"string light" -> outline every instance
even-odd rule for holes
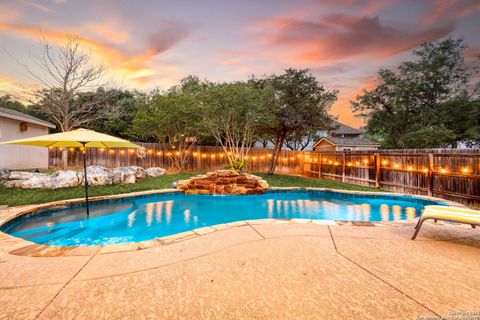
[[[337,166],[344,164],[349,167],[358,166],[362,163],[368,166],[369,162],[369,158],[358,161],[341,162],[333,160],[328,160],[328,158],[322,158],[312,153],[313,154],[300,154],[295,156],[291,155],[278,157],[280,161],[294,161],[298,158],[302,158],[313,163],[322,162]],[[232,152],[216,153],[207,153],[182,151],[184,152],[177,151],[169,152],[155,151],[151,149],[147,149],[147,153],[150,154],[154,153],[159,156],[164,155],[170,156],[175,155],[179,156],[183,154],[188,155],[190,154],[194,157],[209,158],[213,159],[217,157],[219,158],[223,158],[228,155],[239,156]],[[383,159],[380,163],[385,166],[390,165],[395,169],[402,169],[406,171],[428,173],[430,169],[427,167],[417,168],[413,165],[408,165],[404,167],[400,164]],[[252,161],[263,160],[268,158],[272,158],[272,154],[268,153],[269,154],[255,155],[245,155],[243,159]],[[55,147],[51,146],[47,149],[52,150],[75,152],[77,150],[84,151],[84,148],[64,147]],[[467,166],[463,166],[454,171],[458,174],[468,175],[472,173],[472,169]],[[97,149],[100,153],[107,152],[111,155],[113,155],[117,152],[112,149],[102,147]],[[137,149],[125,149],[123,150],[118,150],[118,154],[123,155],[127,153],[134,154]],[[449,173],[448,167],[438,168],[438,174],[445,174]]]

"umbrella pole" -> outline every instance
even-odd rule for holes
[[[85,194],[86,202],[87,216],[89,216],[89,208],[88,189],[88,183],[86,165],[86,149],[85,144],[87,143],[82,142],[83,148],[83,156],[84,174],[84,178]]]

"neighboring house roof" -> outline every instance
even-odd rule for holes
[[[2,117],[16,120],[30,123],[50,128],[55,128],[57,127],[53,124],[48,122],[29,115],[12,109],[4,108],[0,107],[0,117]]]
[[[315,148],[323,141],[325,141],[333,145],[342,146],[380,146],[380,145],[366,138],[348,138],[328,137],[323,137],[312,147]]]
[[[331,134],[340,135],[344,134],[349,135],[356,135],[354,134],[360,135],[364,133],[364,131],[354,128],[339,122],[335,121],[334,120],[334,125],[335,127],[339,126],[338,127],[337,129],[329,130],[330,135]]]

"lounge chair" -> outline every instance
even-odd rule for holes
[[[415,227],[415,232],[411,239],[414,240],[419,232],[422,225],[425,220],[430,219],[434,219],[435,223],[439,220],[459,223],[470,224],[474,228],[478,225],[480,225],[480,211],[466,208],[456,207],[441,206],[429,205],[431,206],[426,206],[424,211],[420,217],[416,226]]]

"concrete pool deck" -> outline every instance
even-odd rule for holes
[[[449,312],[480,311],[480,232],[465,225],[425,223],[416,242],[410,239],[415,221],[358,226],[350,224],[340,225],[327,225],[298,221],[276,221],[256,223],[252,222],[149,248],[138,248],[133,251],[102,253],[99,247],[81,255],[69,255],[54,257],[35,257],[10,254],[13,239],[6,236],[0,238],[0,319],[282,319],[415,319],[419,316],[449,315]]]

